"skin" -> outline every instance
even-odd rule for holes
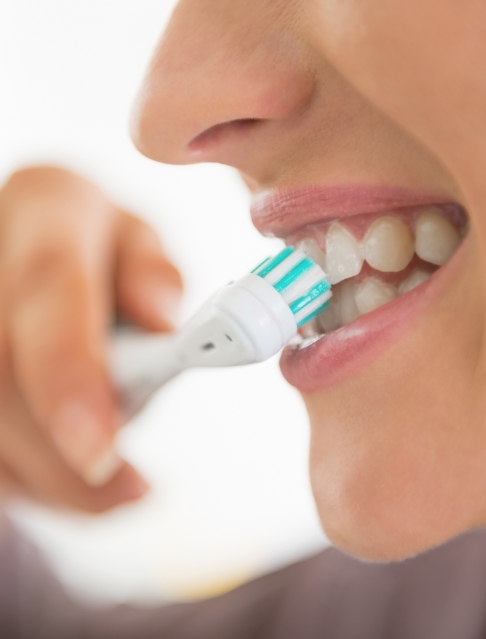
[[[367,182],[435,191],[463,205],[470,216],[471,232],[449,267],[449,279],[440,297],[404,337],[380,353],[369,366],[304,397],[312,427],[310,469],[313,488],[323,527],[332,541],[349,553],[375,560],[400,559],[442,542],[460,532],[486,524],[486,355],[484,347],[486,224],[484,167],[486,163],[486,6],[475,0],[299,0],[181,0],[157,50],[137,104],[132,134],[139,149],[150,157],[166,163],[220,162],[237,168],[254,193],[267,188],[346,182]]]
[[[486,147],[486,50],[486,9],[478,0],[249,0],[181,0],[157,50],[135,109],[133,135],[139,150],[158,161],[183,164],[212,160],[236,167],[254,193],[267,188],[347,182],[368,182],[437,192],[464,205],[470,217],[471,232],[449,267],[448,283],[438,301],[404,337],[381,352],[368,367],[304,397],[312,427],[310,470],[315,497],[325,531],[337,545],[358,556],[380,560],[399,559],[441,542],[465,530],[486,524],[486,358],[484,347],[486,225],[484,171]],[[59,169],[37,167],[15,174],[0,192],[0,478],[3,486],[55,503],[97,512],[141,495],[147,484],[125,463],[98,488],[85,482],[90,467],[109,450],[120,422],[105,370],[105,332],[116,309],[148,329],[166,330],[181,283],[150,229],[113,205],[92,184]],[[77,424],[93,426],[83,448],[72,428],[73,414],[62,408],[75,398]]]
[[[157,234],[142,221],[114,206],[93,184],[67,171],[52,167],[35,167],[16,172],[0,191],[0,487],[2,493],[18,492],[48,503],[93,512],[99,512],[142,496],[148,489],[147,482],[129,465],[121,460],[105,470],[94,486],[89,470],[111,450],[120,421],[116,404],[106,371],[105,356],[106,332],[115,312],[150,330],[169,330],[172,325],[170,319],[181,291],[180,275],[164,256]],[[82,419],[74,420],[64,408],[74,403]]]

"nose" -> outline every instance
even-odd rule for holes
[[[214,161],[231,165],[243,171],[251,153],[253,167],[268,146],[260,144],[262,134],[297,117],[311,101],[314,90],[314,74],[303,44],[289,26],[289,17],[282,8],[286,4],[273,0],[182,0],[177,6],[156,52],[135,107],[132,133],[134,142],[142,153],[158,161],[174,164]]]

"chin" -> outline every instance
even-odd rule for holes
[[[390,474],[390,463],[385,464],[381,474],[378,460],[370,458],[369,463],[362,459],[355,463],[356,472],[335,472],[328,463],[328,472],[316,459],[315,450],[311,455],[311,483],[322,527],[330,542],[345,553],[366,561],[381,562],[399,561],[416,555],[441,544],[470,529],[480,527],[485,523],[473,515],[478,504],[472,501],[462,500],[458,494],[454,498],[449,491],[435,491],[431,485],[424,492],[421,478],[422,473],[418,472],[416,482],[406,479],[400,471],[401,461],[397,460],[397,474]]]
[[[446,534],[445,539],[432,542],[427,536],[418,535],[411,537],[406,534],[395,533],[390,535],[389,522],[376,522],[363,521],[362,517],[352,517],[349,513],[337,512],[320,512],[321,523],[324,531],[331,544],[350,556],[366,561],[383,563],[403,560],[414,556],[449,539]]]

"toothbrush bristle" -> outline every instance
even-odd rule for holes
[[[269,282],[283,297],[294,315],[297,326],[301,326],[315,317],[327,307],[332,296],[331,285],[324,270],[302,251],[292,246],[288,246],[275,256],[266,259],[251,272],[255,274]]]

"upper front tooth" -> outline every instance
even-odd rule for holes
[[[315,240],[311,238],[306,238],[298,244],[298,248],[300,249],[325,271],[326,268],[326,256]]]
[[[398,295],[397,289],[392,285],[383,283],[374,278],[367,278],[358,286],[355,297],[357,307],[361,315],[370,312],[383,305],[394,300]]]
[[[331,227],[328,232],[326,240],[326,265],[325,269],[331,284],[336,284],[345,279],[350,278],[358,274],[361,270],[363,262],[359,244],[352,234],[339,224],[335,223]]]
[[[462,240],[458,231],[453,225],[434,209],[432,209],[423,213],[417,221],[416,232],[415,251],[419,257],[428,262],[439,266],[444,264],[451,256]]]
[[[378,219],[371,225],[365,237],[363,246],[364,252],[364,256],[369,265],[375,269],[384,272],[397,272],[405,268],[413,257],[414,251],[414,242],[412,233],[406,225],[398,219],[390,216],[386,216]]]

